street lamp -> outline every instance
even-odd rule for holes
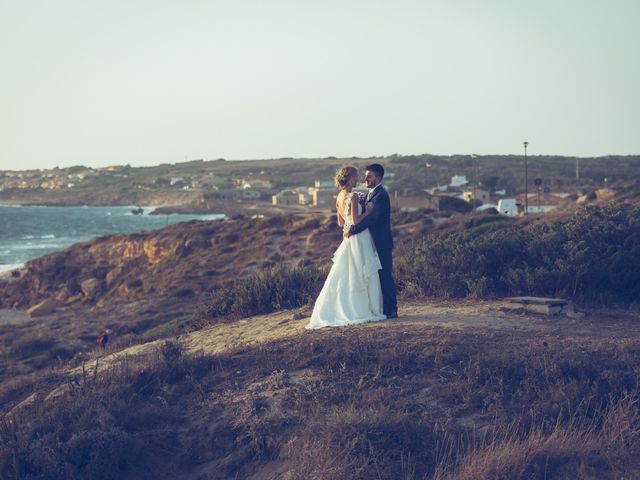
[[[471,158],[474,163],[474,177],[473,194],[473,198],[472,203],[473,209],[474,211],[476,207],[477,183],[478,183],[477,176],[477,155],[472,153]]]
[[[524,141],[523,143],[524,149],[524,155],[525,177],[525,200],[524,215],[528,215],[528,180],[527,157],[527,153],[528,141]]]

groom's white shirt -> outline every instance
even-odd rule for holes
[[[367,201],[372,197],[374,192],[377,188],[381,187],[382,184],[380,183],[373,188],[369,190],[367,195],[366,200]]]

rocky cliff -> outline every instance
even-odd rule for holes
[[[239,219],[207,222],[195,221],[173,225],[157,231],[126,235],[114,235],[95,239],[28,262],[20,272],[19,278],[0,280],[0,308],[25,308],[40,306],[44,310],[81,303],[103,306],[108,302],[148,297],[188,297],[212,290],[218,285],[246,272],[269,264],[301,262],[320,262],[330,260],[330,253],[340,241],[340,232],[332,216],[320,214],[279,216],[266,219]]]

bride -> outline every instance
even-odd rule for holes
[[[382,320],[386,318],[382,313],[382,295],[378,270],[381,266],[370,232],[366,230],[359,234],[345,238],[333,255],[333,264],[322,289],[316,301],[307,329],[315,329],[327,326],[341,326],[370,321]],[[371,204],[364,213],[357,194],[351,190],[358,184],[358,172],[355,167],[347,166],[339,170],[335,178],[337,187],[341,189],[336,200],[339,226],[347,229],[352,225],[357,224],[371,212]]]

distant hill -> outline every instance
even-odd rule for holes
[[[76,205],[157,205],[188,206],[193,210],[213,209],[221,212],[238,202],[221,199],[216,201],[215,189],[233,188],[239,180],[261,179],[269,184],[261,203],[266,205],[270,200],[270,195],[282,189],[310,185],[316,180],[330,181],[340,165],[356,165],[362,169],[367,163],[378,162],[384,165],[388,173],[385,183],[389,189],[402,195],[420,194],[427,188],[448,184],[453,175],[464,175],[471,184],[475,183],[489,190],[505,190],[509,196],[524,191],[524,157],[514,155],[482,155],[474,158],[470,155],[437,156],[428,154],[403,156],[395,154],[381,157],[313,158],[289,158],[239,161],[205,160],[145,167],[115,166],[98,169],[78,166],[62,169],[0,172],[0,203]],[[580,193],[601,188],[616,188],[627,181],[640,179],[640,156],[612,156],[587,158],[533,155],[528,157],[527,166],[530,191],[534,191],[534,180],[539,179],[550,193]]]

